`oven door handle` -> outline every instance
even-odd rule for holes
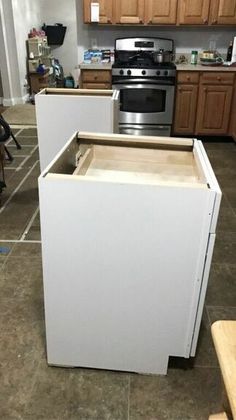
[[[133,125],[124,124],[120,124],[120,127],[127,129],[137,129],[141,131],[144,131],[148,129],[156,129],[164,131],[168,131],[169,130],[169,126],[165,125],[161,125],[157,124],[155,125],[147,124],[146,126],[142,125],[135,124]]]
[[[112,89],[118,89],[116,90],[127,89],[136,89],[143,88],[154,89],[170,91],[168,90],[174,90],[174,85],[170,85],[154,84],[152,81],[150,84],[150,80],[148,83],[144,84],[142,80],[142,83],[138,83],[134,82],[133,84],[126,84],[122,83],[118,84],[117,83],[116,81],[112,86]]]
[[[157,86],[155,85],[164,86],[174,86],[174,83],[170,81],[169,82],[166,80],[159,80],[141,79],[122,79],[117,79],[119,80],[115,80],[113,84],[114,86],[118,85],[127,88],[135,86],[138,84],[151,86],[152,85]],[[131,86],[127,85],[127,83],[129,84],[133,84]]]

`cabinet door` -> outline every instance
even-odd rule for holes
[[[236,0],[213,0],[211,6],[211,24],[223,24],[223,25],[227,24],[234,25],[236,24]]]
[[[116,0],[115,3],[115,23],[130,24],[140,24],[144,23],[144,0]]]
[[[106,24],[111,24],[112,22],[112,0],[96,0],[96,3],[99,3],[99,23]],[[91,23],[91,6],[92,0],[84,0],[84,22],[87,23]]]
[[[233,138],[236,141],[236,107],[236,83],[234,86],[234,91],[232,105],[231,112],[230,129],[230,133],[229,133]]]
[[[208,24],[209,16],[209,12],[210,0],[179,0],[179,18],[178,20],[180,24]]]
[[[198,94],[198,85],[178,85],[176,95],[175,113],[174,128],[174,133],[179,134],[185,134],[187,135],[194,134],[195,129],[196,115],[197,102]]]
[[[146,0],[145,5],[145,22],[149,24],[175,24],[176,22],[177,8],[177,0]]]
[[[228,135],[228,130],[229,122],[233,88],[232,86],[218,86],[200,85],[199,96],[197,116],[196,134],[223,135]]]

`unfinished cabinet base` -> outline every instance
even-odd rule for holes
[[[215,234],[216,220],[219,208],[220,192],[206,156],[198,141],[179,139],[79,133],[76,137],[69,141],[57,157],[39,179],[46,329],[48,363],[55,365],[87,367],[144,373],[166,374],[169,356],[189,357],[194,354],[199,328],[208,277],[208,269],[212,254],[211,236]]]

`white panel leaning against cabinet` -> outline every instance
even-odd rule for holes
[[[118,132],[119,91],[105,90],[69,89],[59,89],[47,88],[39,92],[35,97],[36,113],[39,145],[40,167],[42,172],[46,167],[74,133],[79,130],[95,132],[114,133]]]
[[[221,192],[201,145],[198,140],[83,133],[79,133],[66,144],[39,178],[40,207],[42,238],[47,354],[49,365],[78,366],[145,373],[166,374],[169,356],[189,357],[194,356],[206,287],[215,234],[215,223],[219,210]]]

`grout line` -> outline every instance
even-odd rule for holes
[[[38,149],[38,145],[36,145],[31,151],[28,156],[27,155],[23,161],[22,161],[16,170],[16,171],[20,171],[18,170],[23,169],[24,164],[28,161],[31,156],[32,158],[33,153]]]
[[[34,221],[39,211],[39,207],[37,207],[37,208],[30,220],[25,229],[21,237],[20,238],[21,241],[25,240],[26,237],[30,229],[31,228]]]
[[[7,201],[4,203],[3,207],[0,208],[0,215],[6,208],[6,207],[9,203],[13,197],[18,191],[30,174],[34,169],[38,163],[39,161],[37,160],[25,176],[20,183],[12,193],[9,197]]]
[[[32,125],[28,125],[14,124],[10,124],[12,130],[13,129],[19,129],[23,130],[29,128],[37,128],[37,125],[36,124]]]
[[[0,243],[8,242],[9,243],[40,243],[41,245],[41,241],[37,240],[13,240],[3,239],[5,240],[0,240]]]
[[[208,307],[209,306],[205,305],[205,308],[207,315],[209,326],[210,328],[212,324],[210,316],[208,309]]]
[[[131,378],[129,374],[128,379],[128,409],[127,416],[127,420],[129,420],[130,416],[130,386]]]
[[[13,155],[13,158],[24,157],[24,158],[29,156],[27,155],[19,155],[21,154],[15,155],[13,153],[12,157]]]

